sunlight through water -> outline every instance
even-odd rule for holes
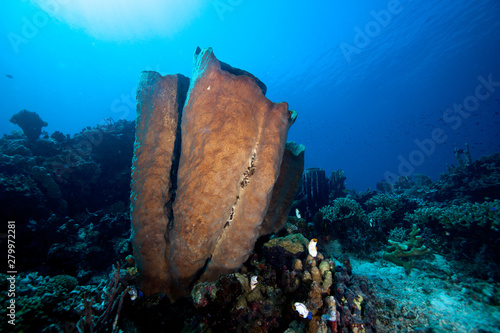
[[[58,20],[68,24],[73,28],[82,29],[87,33],[97,39],[122,41],[129,40],[146,39],[158,37],[171,37],[199,16],[204,2],[200,0],[185,0],[181,1],[167,0],[108,0],[104,1],[100,0],[30,0],[36,5]]]

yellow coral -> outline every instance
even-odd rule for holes
[[[354,299],[353,301],[354,305],[359,309],[357,310],[361,310],[361,304],[363,301],[364,300],[362,296],[361,295],[357,295]]]
[[[127,274],[131,276],[135,276],[139,275],[138,269],[135,267],[128,267],[126,270]]]
[[[329,270],[325,273],[322,285],[322,288],[323,292],[327,292],[328,290],[331,286],[333,282],[332,272]]]
[[[319,271],[320,269],[321,276],[324,276],[325,272],[330,270],[330,264],[328,260],[322,260],[319,266]]]

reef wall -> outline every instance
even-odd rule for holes
[[[162,76],[154,72],[146,72],[141,75],[137,97],[137,126],[132,173],[131,213],[134,254],[141,277],[141,287],[145,295],[163,291],[172,301],[189,293],[195,281],[214,281],[221,275],[236,271],[249,256],[257,239],[261,234],[262,224],[267,212],[282,163],[288,130],[295,120],[297,113],[288,110],[288,103],[273,103],[265,97],[265,85],[251,74],[218,61],[210,48],[195,52],[193,75],[187,90],[188,79],[180,75]],[[289,169],[291,186],[278,185],[286,192],[295,194],[303,167],[303,149],[296,149],[295,167]],[[285,218],[275,216],[272,228],[265,226],[266,231],[276,230]],[[283,199],[291,195],[275,194],[276,200],[290,206],[292,201]],[[287,215],[290,207],[281,210]]]

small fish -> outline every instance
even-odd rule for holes
[[[138,294],[138,293],[137,289],[133,286],[131,286],[128,292],[132,301],[133,301],[137,298]]]
[[[259,276],[254,275],[253,277],[252,275],[250,282],[250,286],[251,290],[254,290],[256,286],[257,286],[261,279]]]
[[[310,319],[312,318],[312,314],[303,303],[297,302],[292,306],[294,310],[298,312],[301,317],[304,318]]]
[[[327,321],[331,321],[335,322],[336,320],[336,314],[334,312],[336,311],[332,311],[325,314],[321,316],[322,320]]]
[[[13,79],[13,76],[9,74],[6,74],[7,79],[8,78]]]
[[[312,257],[316,257],[317,255],[317,250],[316,246],[317,242],[317,239],[313,238],[309,243],[308,248],[309,253]]]
[[[298,208],[296,208],[295,213],[296,213],[296,217],[299,219],[301,218],[301,216],[300,212]]]

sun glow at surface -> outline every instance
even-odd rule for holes
[[[180,1],[170,0],[32,0],[32,2],[56,19],[66,23],[75,28],[82,29],[87,33],[98,39],[111,40],[124,40],[145,39],[157,37],[170,37],[187,25],[199,15],[204,4],[203,0],[184,0]]]

